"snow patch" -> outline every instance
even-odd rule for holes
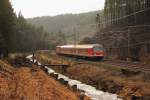
[[[90,97],[91,97],[92,100],[123,100],[119,98],[118,97],[116,94],[112,94],[107,92],[105,92],[98,90],[94,87],[83,83],[77,80],[73,80],[68,77],[56,72],[52,69],[46,66],[45,67],[47,70],[48,68],[48,73],[51,74],[51,73],[56,74],[58,74],[58,79],[63,78],[66,82],[67,80],[70,87],[71,85],[71,87],[75,85],[77,86],[77,89],[84,91],[84,94]],[[29,59],[31,62],[32,60],[32,55],[30,55],[25,58]],[[42,65],[39,63],[38,61],[38,65]],[[35,63],[37,60],[34,60]]]

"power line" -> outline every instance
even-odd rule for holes
[[[129,14],[119,18],[113,19],[105,22],[107,22],[117,21],[131,16],[132,16],[145,11],[150,10],[150,7],[145,9]]]
[[[79,26],[79,25],[75,27],[81,27],[92,26],[99,25],[103,24],[103,25],[107,23],[109,23],[113,21],[116,21],[127,18],[128,17],[132,16],[145,11],[150,10],[150,7],[145,9],[129,14],[122,17],[110,20],[102,22],[103,23],[96,23],[90,24]],[[126,26],[129,27],[133,27],[131,26]],[[147,26],[146,24],[145,26]],[[150,25],[149,24],[149,26],[150,26]]]
[[[145,42],[139,42],[140,43],[130,44],[129,48],[135,47],[139,45],[145,44]],[[129,46],[117,46],[119,47],[115,47],[105,48],[108,49],[116,49],[123,48],[127,48]],[[150,44],[150,42],[148,41],[146,41],[147,44]]]

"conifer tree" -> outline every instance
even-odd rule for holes
[[[13,9],[9,0],[0,0],[0,33],[3,38],[4,38],[5,43],[6,47],[5,45],[6,49],[5,47],[6,52],[10,52],[8,51],[12,50],[13,42],[12,43],[13,36],[13,32],[14,34],[13,30],[15,14],[14,15]]]

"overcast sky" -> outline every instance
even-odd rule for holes
[[[61,14],[72,13],[80,13],[85,12],[98,10],[103,9],[105,0],[11,0],[15,13],[16,12],[17,14],[20,10],[25,17],[26,18],[28,18],[40,16],[53,16]]]

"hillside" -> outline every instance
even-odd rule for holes
[[[150,22],[150,4],[149,0],[106,0],[103,14],[102,19],[100,15],[99,17],[98,15],[97,20],[98,23],[103,23],[99,26],[99,30],[101,30],[90,40],[95,40],[97,44],[98,43],[103,44],[105,48],[107,48],[106,52],[107,56],[108,57],[112,59],[118,59],[125,60],[128,58],[129,58],[136,61],[143,61],[145,57],[146,58],[145,61],[147,61],[150,57],[149,58],[150,48]]]
[[[57,33],[61,31],[63,34],[64,32],[66,36],[68,41],[69,41],[70,39],[71,41],[74,36],[75,31],[79,33],[80,35],[80,39],[78,40],[82,40],[81,39],[90,35],[91,36],[95,32],[95,28],[84,27],[84,31],[83,33],[83,28],[81,27],[76,28],[76,30],[74,30],[74,27],[78,25],[79,26],[83,26],[88,24],[92,24],[96,22],[95,21],[96,14],[100,12],[101,11],[92,11],[94,12],[90,12],[78,14],[67,14],[55,16],[49,16],[39,17],[27,19],[28,22],[38,27],[41,26],[43,26],[46,31],[52,34],[53,32],[55,36],[56,34],[57,36]]]

